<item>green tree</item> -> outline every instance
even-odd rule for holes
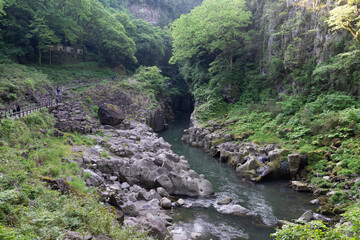
[[[30,30],[30,34],[26,36],[30,38],[33,37],[37,40],[38,44],[37,46],[38,50],[38,58],[39,64],[41,67],[42,57],[42,51],[46,49],[50,51],[53,46],[53,44],[58,42],[60,40],[59,39],[52,30],[48,27],[46,23],[42,17],[36,17],[30,24],[30,28],[33,30]]]
[[[359,12],[360,0],[338,0],[336,3],[336,7],[330,11],[329,16],[327,22],[332,29],[333,30],[345,29],[349,31],[357,42],[360,43],[360,16]]]
[[[155,98],[159,100],[164,98],[168,93],[167,90],[167,83],[169,80],[169,78],[165,77],[161,74],[161,70],[157,67],[156,66],[148,67],[140,66],[137,70],[135,75],[134,76],[136,80],[137,80],[139,85],[148,90],[155,95]]]
[[[137,51],[136,53],[136,57],[139,61],[139,65],[149,66],[158,65],[165,55],[165,43],[162,35],[164,31],[161,28],[152,26],[151,24],[140,19],[136,19],[132,22],[136,25],[136,32],[133,38],[136,44]]]
[[[173,45],[173,56],[170,61],[173,63],[178,62],[182,62],[186,60],[206,54],[215,56],[211,64],[211,70],[216,71],[218,67],[225,63],[231,72],[232,70],[234,57],[243,51],[244,43],[248,38],[245,28],[250,24],[252,13],[245,9],[245,0],[205,0],[201,6],[197,7],[189,14],[183,15],[175,21],[172,27],[173,36],[174,40]]]

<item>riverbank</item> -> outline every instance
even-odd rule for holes
[[[280,103],[272,102],[261,104],[242,104],[227,105],[218,110],[214,107],[210,112],[198,107],[193,115],[195,125],[184,132],[183,140],[195,147],[199,147],[233,167],[239,176],[257,182],[272,179],[280,179],[295,180],[294,188],[303,191],[310,191],[314,194],[312,203],[318,206],[318,211],[331,217],[338,217],[344,212],[352,214],[358,212],[360,191],[359,184],[360,177],[358,168],[359,158],[359,108],[354,98],[346,95],[324,95],[318,97],[315,101],[306,103],[302,106],[292,104],[300,99],[289,98]],[[353,229],[349,232],[357,230]]]

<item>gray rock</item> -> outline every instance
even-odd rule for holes
[[[254,213],[247,209],[239,205],[218,205],[220,206],[215,207],[217,211],[223,214],[229,214],[239,216],[254,216]]]
[[[93,239],[93,236],[89,235],[85,235],[81,233],[78,232],[68,231],[65,236],[64,240],[88,240]]]
[[[152,128],[154,132],[159,132],[165,129],[165,117],[164,113],[162,109],[158,107],[153,111],[151,112],[150,116],[147,120],[148,125]]]
[[[149,201],[150,199],[150,193],[148,192],[144,189],[140,191],[137,193],[137,199],[142,200],[144,200]]]
[[[181,207],[181,206],[185,205],[185,201],[181,198],[179,199],[175,202],[175,204],[177,207]]]
[[[159,196],[161,195],[154,189],[151,189],[149,192],[149,196],[150,200],[156,199],[160,200],[162,197],[163,196]]]
[[[136,208],[135,204],[133,203],[126,203],[125,205],[121,207],[122,210],[126,215],[135,217],[139,215],[139,211]]]
[[[301,217],[296,220],[298,222],[306,223],[310,222],[313,217],[313,211],[311,210],[309,210],[305,212]]]
[[[284,151],[284,149],[275,149],[271,151],[268,154],[268,160],[272,162],[273,161],[274,161],[279,158]]]
[[[311,189],[307,186],[308,185],[300,181],[291,181],[291,185],[296,191],[301,192],[309,192],[310,190]]]
[[[313,215],[312,219],[317,220],[319,220],[331,223],[336,221],[336,218],[332,218],[325,216],[321,214],[315,213],[313,213]]]
[[[162,208],[166,209],[170,209],[172,206],[171,200],[165,197],[161,199],[160,204],[162,207]]]
[[[241,165],[239,165],[236,169],[236,171],[239,176],[240,177],[244,177],[250,179],[257,175],[255,170],[261,166],[261,163],[256,160],[257,159],[252,158],[245,163]]]
[[[174,186],[173,182],[172,182],[168,176],[163,174],[164,175],[161,175],[157,178],[155,182],[165,189],[168,192],[173,192]]]
[[[104,183],[105,181],[104,179],[93,171],[91,170],[87,169],[83,171],[83,175],[89,175],[89,176],[86,180],[87,185],[95,187],[97,187]]]
[[[167,239],[168,236],[170,236],[170,234],[168,230],[163,222],[157,219],[154,218],[150,221],[149,222],[150,228],[149,235],[153,236],[157,239],[162,240]]]
[[[278,220],[278,225],[282,226],[291,224],[295,224],[291,222],[286,220]]]
[[[135,227],[137,224],[137,222],[135,222],[131,219],[132,220],[129,219],[125,219],[127,220],[124,220],[123,224],[125,225],[123,226]]]
[[[320,201],[317,197],[317,199],[311,200],[310,203],[314,205],[320,205]]]
[[[295,178],[297,172],[298,172],[300,165],[301,159],[299,154],[292,154],[288,155],[288,165],[290,173],[290,175],[292,179]]]
[[[218,205],[226,205],[230,204],[233,200],[233,199],[229,197],[225,197],[227,198],[222,199],[217,202]]]
[[[130,187],[130,185],[126,182],[124,182],[121,184],[121,188],[124,189],[129,189]]]
[[[164,188],[160,187],[159,186],[156,190],[158,194],[162,197],[168,197],[169,195],[169,194]]]

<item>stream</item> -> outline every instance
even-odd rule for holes
[[[253,183],[239,179],[234,170],[207,154],[201,149],[194,148],[182,142],[181,138],[183,134],[183,130],[189,127],[190,121],[190,114],[183,113],[176,116],[176,120],[169,123],[169,129],[163,132],[159,133],[159,137],[163,137],[165,141],[170,143],[174,152],[179,155],[183,155],[189,162],[191,168],[200,174],[204,174],[206,178],[213,184],[215,194],[213,198],[194,199],[186,198],[185,201],[193,204],[191,208],[176,208],[172,214],[173,222],[173,231],[174,235],[183,236],[183,239],[195,238],[198,239],[219,239],[223,240],[234,239],[245,239],[256,240],[271,239],[270,234],[274,232],[274,227],[278,220],[282,219],[289,220],[298,218],[306,211],[310,209],[314,210],[316,208],[308,202],[314,198],[309,194],[296,192],[287,185],[288,181],[275,181],[260,183]],[[234,203],[238,204],[254,212],[257,217],[244,217],[221,214],[212,205],[225,197],[231,197]]]

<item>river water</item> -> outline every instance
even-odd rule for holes
[[[181,141],[183,130],[189,127],[189,114],[182,114],[177,116],[175,121],[169,123],[169,129],[158,134],[171,144],[174,152],[179,155],[183,155],[189,162],[191,168],[200,174],[204,174],[206,178],[212,183],[215,191],[214,197],[203,199],[193,199],[189,198],[185,199],[187,203],[192,202],[194,207],[188,208],[176,208],[172,214],[174,227],[173,231],[175,234],[186,233],[188,238],[202,235],[198,239],[219,239],[223,240],[232,239],[243,239],[256,240],[271,239],[270,234],[274,232],[275,225],[279,219],[289,220],[298,218],[306,211],[315,207],[309,203],[312,199],[311,195],[303,193],[298,193],[287,186],[287,181],[280,181],[260,183],[253,183],[241,180],[236,175],[235,170],[220,162],[216,159],[207,154],[201,149],[193,148]],[[231,197],[234,202],[254,212],[257,217],[244,217],[221,214],[212,205],[218,201],[226,197]]]

